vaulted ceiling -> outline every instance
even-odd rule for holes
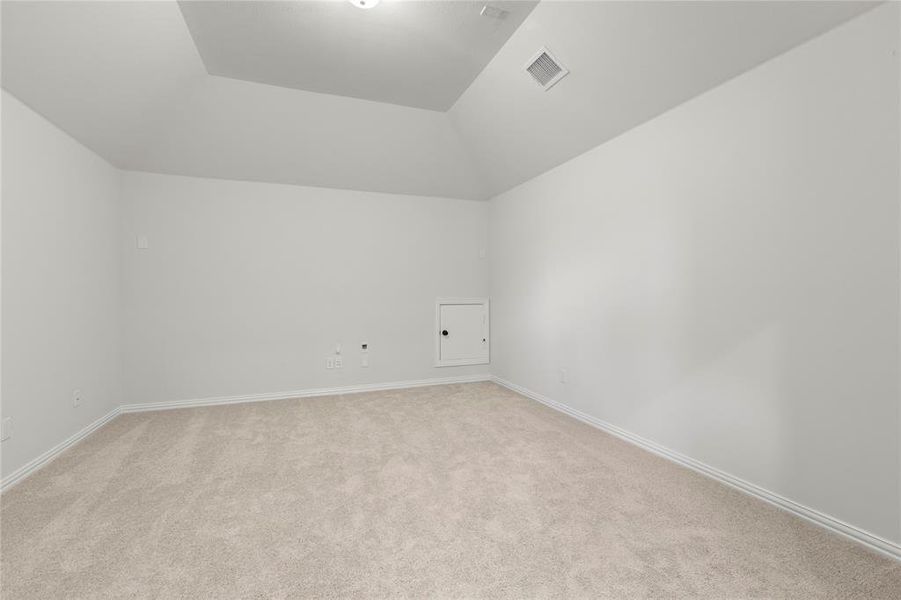
[[[869,2],[540,2],[426,2],[386,0],[371,10],[360,10],[345,0],[309,2],[39,2],[6,0],[2,4],[2,87],[119,168],[165,173],[483,200],[529,179],[875,6]],[[539,88],[522,68],[545,45],[572,73],[547,92]],[[509,11],[501,20],[479,15],[485,4]]]

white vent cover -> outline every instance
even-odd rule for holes
[[[524,68],[542,88],[546,90],[550,88],[568,74],[569,72],[546,48],[542,48]]]

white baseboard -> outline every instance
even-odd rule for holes
[[[57,445],[3,478],[0,484],[0,492],[5,491],[35,472],[56,458],[70,447],[82,440],[117,416],[121,409],[117,407],[102,417],[98,419]]]
[[[461,383],[491,381],[647,450],[769,503],[809,521],[897,560],[901,560],[901,545],[897,544],[736,477],[592,416],[498,377],[486,375],[474,375],[323,388],[271,393],[123,405],[113,410],[2,479],[0,491],[7,490],[56,458],[65,451],[120,414],[125,413],[298,398],[302,398]]]
[[[218,397],[139,404],[128,404],[120,406],[4,478],[0,484],[0,492],[7,490],[59,456],[63,452],[120,414],[138,412],[263,401],[335,395],[451,384],[491,381],[490,375],[483,374],[392,382],[300,390],[283,392],[237,396]]]
[[[804,519],[896,560],[901,560],[901,545],[885,539],[801,504],[684,455],[590,415],[498,377],[492,375],[492,381],[517,393],[577,419],[669,460],[693,470],[796,515]]]
[[[460,376],[368,384],[299,390],[247,395],[216,397],[137,404],[125,404],[120,407],[121,413],[127,413],[230,404],[336,395],[440,385],[491,381],[490,374]]]

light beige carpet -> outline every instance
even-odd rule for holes
[[[2,496],[2,598],[7,599],[100,598],[562,598],[901,598],[901,565],[493,384],[485,383],[123,415]]]

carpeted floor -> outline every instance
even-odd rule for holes
[[[66,598],[560,598],[901,598],[901,565],[495,385],[484,383],[123,415],[2,496],[2,597],[16,600]]]

